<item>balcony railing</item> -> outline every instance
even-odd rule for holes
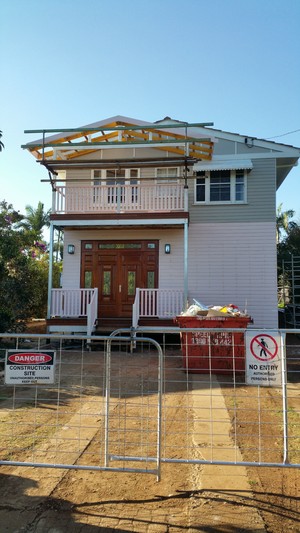
[[[183,308],[183,291],[179,289],[142,289],[136,288],[136,294],[135,301],[132,308],[132,323],[133,327],[137,326],[140,318],[159,318],[161,319],[172,318],[180,314]],[[90,335],[98,318],[97,313],[98,289],[93,289],[52,289],[51,297],[51,317],[62,318],[72,318],[87,317],[87,330]]]
[[[88,317],[89,306],[93,300],[93,297],[97,289],[52,289],[51,298],[51,317],[69,318]]]
[[[137,289],[136,292],[135,301],[133,305],[132,322],[133,327],[137,326],[140,318],[150,318],[154,317],[162,319],[173,318],[182,312],[184,303],[184,295],[183,290],[177,289]]]
[[[49,316],[57,318],[87,318],[87,325],[86,327],[87,335],[91,335],[95,328],[97,319],[98,305],[98,288],[92,289],[52,289],[51,296],[51,312]]]
[[[54,193],[52,211],[57,214],[84,214],[101,212],[102,213],[154,212],[184,211],[185,207],[184,198],[184,189],[183,185],[178,183],[160,184],[143,184],[133,185],[105,185],[87,186],[71,185],[57,186]]]

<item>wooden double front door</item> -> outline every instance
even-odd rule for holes
[[[132,306],[135,298],[136,288],[158,288],[158,240],[126,241],[82,241],[81,280],[81,288],[98,288],[98,317],[132,317]]]

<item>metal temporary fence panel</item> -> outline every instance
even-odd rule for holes
[[[175,330],[161,329],[157,331],[139,328],[134,343],[128,330],[118,332],[120,336],[108,343],[106,337],[94,337],[92,351],[87,344],[88,337],[1,335],[1,360],[7,358],[8,374],[0,373],[0,464],[153,473],[160,477],[160,467],[163,462],[174,463],[300,467],[300,331],[279,332],[278,349],[283,380],[273,386],[259,381],[248,383],[245,371],[247,363],[254,366],[253,361],[247,359],[244,330],[237,330],[233,336],[227,329]],[[34,382],[36,376],[24,372],[38,372],[40,359],[23,360],[26,364],[20,368],[20,359],[15,356],[22,353],[55,354],[54,381],[43,359],[42,382]],[[275,332],[268,331],[257,339],[253,331],[252,356],[269,358],[275,354],[274,345],[267,335],[276,340]],[[159,333],[159,345],[148,338]]]
[[[87,344],[87,337],[4,335],[2,339],[1,355],[3,370],[0,377],[0,464],[53,467],[132,471],[159,474],[162,374],[162,351],[159,345],[148,338],[147,345],[151,345],[154,353],[149,363],[148,352],[142,350],[137,357],[130,357],[130,338],[110,340],[107,354],[107,337],[97,337],[97,344],[93,352]],[[134,454],[135,460],[128,463],[126,458]],[[141,339],[136,344],[145,341]]]
[[[95,465],[104,463],[104,450],[101,443],[104,439],[105,391],[104,375],[103,371],[105,354],[101,352],[94,354],[87,352],[85,347],[86,339],[75,338],[71,341],[65,338],[38,336],[12,336],[8,338],[2,338],[2,342],[10,351],[7,356],[2,348],[2,358],[9,357],[15,348],[21,354],[55,352],[55,377],[52,383],[46,384],[34,383],[34,376],[31,376],[31,383],[26,382],[29,373],[38,373],[38,363],[28,363],[21,368],[7,360],[5,373],[19,378],[16,384],[4,383],[5,375],[1,379],[1,418],[0,432],[1,438],[1,463],[49,466],[66,465]],[[97,453],[93,447],[96,443]]]
[[[246,328],[200,328],[182,328],[176,331],[180,336],[175,344],[169,333],[174,333],[174,328],[138,328],[137,335],[160,334],[164,353],[164,376],[161,415],[161,463],[183,462],[193,464],[206,464],[293,467],[300,467],[300,351],[299,330],[288,332],[287,340],[285,331],[258,331],[249,329],[250,340],[245,339]],[[248,344],[252,348],[247,355]],[[247,365],[252,373],[247,372]]]
[[[163,354],[160,345],[151,339],[139,338],[135,341],[136,351],[135,355],[126,351],[126,344],[129,349],[131,344],[127,337],[110,338],[107,343],[106,376],[106,424],[105,428],[106,456],[106,465],[118,463],[122,469],[154,473],[159,476],[161,453],[161,437],[163,366]],[[121,351],[116,351],[116,341],[121,347]],[[144,349],[146,344],[148,349]]]

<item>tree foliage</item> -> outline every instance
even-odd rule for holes
[[[0,153],[4,148],[4,143],[2,141],[2,132],[0,129]]]
[[[42,225],[34,226],[35,217],[30,221],[26,217],[14,210],[12,205],[3,200],[0,204],[0,332],[21,330],[28,319],[32,317],[40,317],[46,315],[47,296],[48,262],[47,244],[41,239]],[[32,211],[32,215],[36,211],[41,215],[43,208],[43,204],[39,203],[38,209]]]
[[[276,228],[277,232],[277,250],[278,260],[289,259],[291,255],[295,255],[300,256],[300,227],[298,223],[292,219],[295,213],[293,210],[282,211],[282,205],[281,203],[277,210]]]
[[[30,233],[35,240],[41,240],[43,232],[44,227],[49,227],[50,223],[50,210],[46,212],[44,210],[44,205],[42,202],[38,202],[38,205],[36,209],[30,205],[26,205],[25,209],[26,211],[26,215],[19,224],[19,227],[24,229],[26,232]]]
[[[286,303],[290,301],[292,297],[292,291],[293,283],[291,271],[291,261],[293,256],[297,256],[300,257],[300,225],[296,222],[292,220],[294,214],[293,210],[282,211],[282,203],[277,210],[277,254],[278,300],[279,307],[285,307]]]
[[[281,203],[277,209],[276,222],[276,226],[277,244],[283,241],[288,234],[297,226],[296,222],[292,220],[295,214],[295,210],[289,210],[283,211],[282,206],[284,205]]]

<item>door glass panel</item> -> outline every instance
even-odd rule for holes
[[[147,245],[148,249],[154,249],[156,247],[155,243],[148,243]]]
[[[125,248],[128,249],[141,249],[141,243],[127,243],[126,245],[125,243]]]
[[[128,296],[133,296],[135,295],[136,279],[136,272],[134,271],[128,271]]]
[[[139,173],[138,169],[129,169],[130,180],[131,190],[131,202],[133,203],[137,203],[138,201],[138,185],[137,187],[138,181]]]
[[[154,287],[155,289],[155,275],[154,271],[148,271],[147,274],[147,288],[153,289]]]
[[[108,191],[108,203],[115,203],[118,201],[123,202],[124,193],[124,189],[123,185],[125,184],[125,169],[107,169],[106,172],[106,184],[109,186]]]
[[[101,171],[99,170],[94,170],[93,173],[93,201],[94,203],[100,200],[100,195],[101,177]]]
[[[105,296],[107,296],[111,294],[111,272],[109,271],[104,271],[103,274],[103,285],[102,294]]]
[[[85,271],[84,276],[84,288],[92,288],[92,272],[90,271]]]
[[[138,178],[139,172],[139,170],[137,169],[130,169],[130,178]],[[137,181],[134,182],[137,183]]]
[[[116,245],[112,243],[101,243],[103,244],[99,244],[98,247],[100,249],[116,249]]]
[[[100,249],[141,249],[141,243],[102,243],[98,245],[99,250]]]
[[[91,243],[85,243],[84,245],[84,249],[87,250],[91,250],[93,248],[93,244]]]

